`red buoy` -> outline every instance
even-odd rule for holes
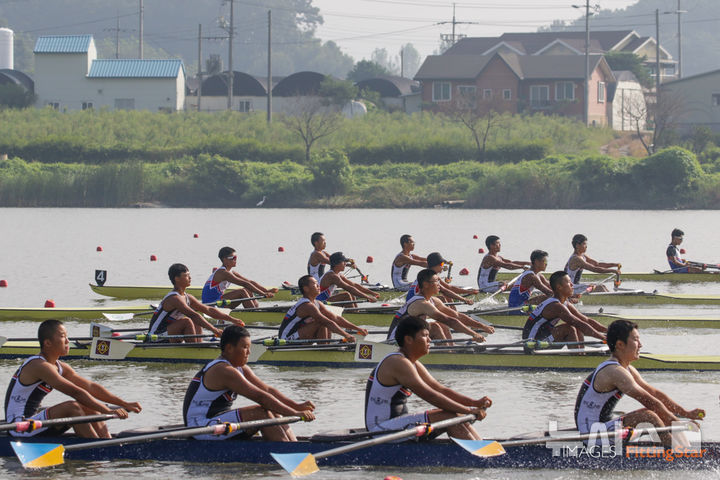
[[[278,248],[278,252],[283,252],[285,251],[284,247],[280,246]]]
[[[685,249],[680,249],[680,253],[683,254],[687,253],[686,252]]]
[[[49,299],[45,301],[44,307],[47,308],[53,308],[56,306],[54,300],[50,299]]]
[[[470,275],[469,274],[469,270],[466,268],[464,268],[460,270],[459,274],[462,276]]]
[[[122,335],[118,332],[112,332],[111,335],[113,337],[118,337]]]
[[[193,236],[195,238],[199,238],[199,236],[196,232]]]
[[[150,261],[157,261],[157,256],[155,254],[151,254],[150,257]]]
[[[382,307],[386,307],[391,305],[387,303],[386,303],[381,304]]]
[[[101,246],[97,246],[96,249],[97,252],[101,252],[103,251],[103,247]]]
[[[483,248],[479,248],[478,253],[481,254],[485,253],[484,249]]]
[[[372,263],[374,262],[374,258],[371,256],[367,256],[366,261],[366,263]]]
[[[392,475],[384,477],[384,480],[403,480],[402,478],[397,476]]]
[[[0,287],[8,287],[8,283],[7,280],[3,279],[1,280],[0,281]]]
[[[473,239],[478,239],[478,235],[473,235]]]

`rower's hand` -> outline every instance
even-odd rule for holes
[[[296,415],[301,417],[303,421],[308,422],[314,421],[315,420],[315,416],[312,410],[305,410],[303,411],[298,411]]]
[[[346,335],[343,340],[346,343],[354,343],[356,340],[354,336],[352,335]]]
[[[372,295],[365,295],[365,299],[366,298],[368,302],[374,303],[377,302],[378,298]]]
[[[462,298],[462,300],[465,304],[469,305],[473,305],[474,304],[474,300],[473,299],[469,297],[464,297],[466,298]]]
[[[483,420],[486,416],[486,410],[483,408],[472,408],[470,412],[467,412],[474,415],[475,415],[476,419],[479,421]]]
[[[313,402],[311,401],[305,401],[297,406],[297,409],[303,411],[313,411],[315,410],[315,406]]]
[[[122,419],[127,419],[129,415],[129,413],[123,408],[118,408],[107,412],[116,416],[117,418]]]
[[[221,338],[220,337],[222,336],[222,330],[215,327],[213,327],[211,331],[215,337]],[[242,324],[239,326],[244,326],[244,324]],[[236,322],[232,322],[235,323],[237,326],[237,323]]]
[[[122,405],[123,409],[130,412],[136,413],[140,413],[142,409],[141,404],[138,402],[124,402]]]
[[[273,298],[275,293],[276,293],[277,289],[274,289],[273,290],[268,290],[263,296],[267,298]]]
[[[448,277],[445,278],[444,281],[449,284],[452,282],[453,277],[448,276]]]
[[[689,411],[686,412],[683,416],[689,419],[694,420],[702,420],[705,418],[706,414],[705,410],[703,409],[696,408],[696,409]]]
[[[276,287],[270,289],[268,289],[267,292],[274,295],[274,294],[278,292],[280,290]],[[269,297],[271,297],[270,295]]]
[[[492,405],[492,401],[489,397],[485,396],[473,402],[473,406],[483,409],[486,409],[491,407]]]
[[[579,295],[574,295],[570,297],[569,296],[568,300],[571,304],[575,304],[579,303]]]
[[[358,328],[357,331],[358,334],[363,336],[367,336],[369,334],[367,330],[362,328]]]
[[[472,337],[475,342],[481,343],[486,341],[485,337],[482,335],[478,333],[474,333]]]
[[[482,324],[478,327],[482,330],[487,333],[491,334],[495,332],[494,326]]]

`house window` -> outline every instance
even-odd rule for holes
[[[604,103],[605,101],[605,83],[603,82],[598,82],[598,94],[597,92],[598,99],[598,103]]]
[[[93,109],[93,102],[82,102],[82,110]]]
[[[493,97],[493,90],[491,89],[484,89],[483,92],[483,99],[487,100],[491,100]]]
[[[712,106],[718,107],[719,105],[720,107],[720,93],[713,93],[711,99],[712,97]]]
[[[122,110],[135,110],[135,98],[115,98],[114,103],[115,109]]]
[[[432,97],[433,101],[449,101],[451,98],[451,87],[450,82],[433,82]]]
[[[59,102],[49,102],[46,104],[55,110],[59,110],[60,104]]]
[[[664,75],[667,76],[674,76],[675,74],[675,66],[673,65],[664,68]]]
[[[503,99],[506,100],[511,100],[512,98],[512,90],[510,89],[504,89],[503,92]]]
[[[575,85],[573,82],[569,82],[560,82],[556,83],[555,88],[555,101],[571,101],[575,99]]]
[[[457,101],[459,106],[465,108],[476,108],[476,86],[472,85],[458,85],[458,91],[459,97]]]
[[[530,100],[531,106],[536,107],[541,107],[549,105],[549,87],[546,85],[531,85],[530,88]]]
[[[251,101],[239,101],[238,110],[239,112],[243,112],[247,113],[252,111],[252,105]]]

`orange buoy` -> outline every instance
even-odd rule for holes
[[[478,239],[478,235],[473,235],[473,239]]]
[[[151,254],[150,257],[150,261],[157,261],[157,256],[155,254]]]
[[[372,263],[374,262],[374,258],[371,256],[367,256],[366,261],[366,263]]]
[[[101,246],[97,246],[96,249],[97,252],[101,252],[103,251],[103,247]]]
[[[460,270],[459,274],[462,276],[470,275],[469,274],[469,270],[466,268],[464,268]]]
[[[483,248],[479,248],[478,253],[481,254],[485,253],[484,249]]]
[[[195,238],[199,238],[199,236],[196,232],[193,236]]]
[[[0,287],[8,287],[8,283],[7,280],[3,279],[1,280],[0,281]]]
[[[683,254],[687,253],[686,252],[685,249],[680,249],[680,253]]]
[[[44,307],[47,308],[53,308],[56,306],[54,300],[50,299],[49,299],[45,301]]]
[[[384,480],[403,480],[402,478],[397,476],[391,475],[384,477]]]
[[[278,252],[283,252],[285,251],[284,247],[280,246],[278,248]]]

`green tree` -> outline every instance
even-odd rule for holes
[[[387,75],[391,74],[386,68],[372,61],[363,59],[356,63],[347,75],[347,79],[353,82],[358,82],[370,78]]]
[[[615,71],[622,70],[627,70],[633,73],[643,87],[648,88],[652,88],[654,84],[648,68],[642,63],[647,60],[645,56],[641,57],[631,52],[609,52],[605,54],[605,58],[611,69]]]
[[[20,109],[32,106],[36,102],[36,97],[33,93],[28,91],[23,87],[13,84],[0,84],[0,107],[15,108]]]
[[[337,80],[328,76],[322,81],[318,92],[319,96],[324,97],[324,105],[332,105],[341,107],[358,96],[358,89],[350,80]]]

